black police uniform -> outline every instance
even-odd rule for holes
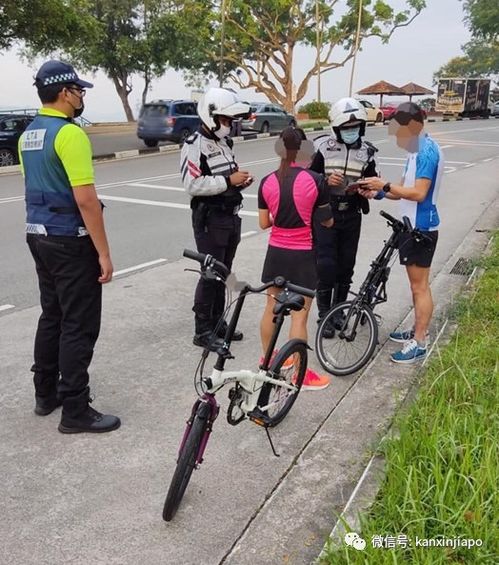
[[[233,141],[228,137],[220,139],[202,127],[187,139],[181,151],[181,172],[184,185],[191,198],[192,222],[198,252],[210,254],[231,269],[236,250],[241,238],[241,219],[237,213],[242,206],[242,195],[239,188],[230,185],[229,176],[238,170],[233,151]],[[225,308],[225,288],[223,283],[200,278],[195,293],[193,310],[195,314],[195,344],[206,345],[208,337],[218,327],[217,336],[223,337],[226,325],[219,323]],[[235,339],[242,339],[242,333],[236,332]]]
[[[344,188],[364,177],[377,176],[374,155],[377,150],[371,143],[360,139],[356,144],[349,146],[336,140],[331,134],[317,137],[314,143],[316,150],[310,169],[328,176],[334,171],[342,172],[345,178],[343,188],[331,187],[331,206],[335,223],[332,228],[326,228],[315,221],[314,234],[317,255],[318,283],[316,295],[320,319],[324,316],[334,304],[345,301],[347,298],[353,275],[361,227],[361,212],[365,214],[369,213],[369,201],[357,193],[350,195],[344,194]]]

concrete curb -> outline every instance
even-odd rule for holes
[[[384,458],[379,455],[379,448],[387,438],[394,435],[396,431],[391,426],[380,440],[372,456],[359,479],[332,530],[328,540],[318,558],[317,563],[325,556],[329,547],[341,547],[344,542],[343,537],[349,531],[360,532],[360,514],[368,511],[374,502],[383,483],[386,471]],[[439,287],[445,287],[452,268],[460,257],[476,258],[478,254],[482,255],[489,248],[491,239],[483,233],[489,225],[497,226],[499,203],[498,197],[487,210],[485,214],[476,221],[469,231],[467,236],[454,252],[431,284],[432,290]],[[441,323],[438,333],[422,366],[414,367],[412,372],[415,377],[423,371],[427,361],[440,344],[447,345],[458,326],[454,324],[449,324],[449,319],[445,316],[445,306],[440,313]],[[413,401],[417,391],[417,382],[408,392],[394,416]],[[476,267],[470,277],[465,274],[457,294],[469,287],[471,282],[476,279]],[[404,327],[413,312],[412,308],[399,327]]]
[[[150,148],[126,150],[97,155],[93,155],[93,160],[97,162],[124,159],[137,158],[143,156],[147,156],[165,152],[180,151],[182,145],[178,144],[168,145]],[[252,133],[241,136],[237,136],[232,138],[235,144],[248,141],[278,136],[278,132],[270,133]],[[499,115],[486,118],[431,118],[427,119],[428,123],[442,122],[490,119],[499,119]],[[16,174],[20,172],[20,165],[13,165],[15,166],[0,167],[0,175]],[[304,132],[324,131],[329,128],[320,126],[318,127],[304,128]],[[383,122],[368,122],[367,127],[379,127],[387,125],[389,123],[385,121]]]

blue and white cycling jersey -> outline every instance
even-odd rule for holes
[[[442,174],[444,169],[444,162],[443,155],[437,143],[426,134],[419,139],[419,152],[409,155],[405,168],[403,179],[403,186],[414,187],[416,179],[425,178],[431,180],[431,185],[423,203],[404,199],[400,199],[400,210],[401,216],[408,216],[413,226],[422,230],[432,231],[437,230],[440,220],[436,206]]]

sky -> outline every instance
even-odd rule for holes
[[[353,87],[354,92],[382,79],[399,86],[412,81],[432,89],[432,74],[452,57],[460,55],[461,47],[471,37],[463,22],[462,2],[458,0],[427,0],[427,7],[410,26],[396,30],[388,44],[382,44],[378,38],[371,38],[365,41],[357,57]],[[12,108],[36,108],[39,104],[35,89],[32,85],[36,69],[43,61],[39,60],[31,66],[17,55],[17,49],[0,53],[0,109]],[[121,103],[111,82],[103,73],[99,72],[95,75],[80,73],[82,77],[94,83],[95,87],[87,92],[84,116],[93,122],[126,120]],[[331,71],[321,76],[321,100],[332,102],[348,94],[351,66],[349,61],[345,67]],[[175,99],[190,98],[192,89],[186,86],[181,74],[171,70],[154,82],[149,98],[171,98]],[[295,82],[299,81],[315,58],[315,50],[301,47],[296,50],[294,73]],[[133,90],[129,98],[132,109],[136,116],[139,109],[143,83],[139,77],[133,77]],[[317,99],[317,82],[315,78],[310,81],[307,95],[298,105]],[[265,100],[265,96],[249,91],[241,91],[241,98],[252,101]],[[404,0],[387,0],[392,5],[399,10],[405,5]],[[385,97],[384,102],[400,102],[397,98]],[[341,50],[335,55],[341,58]],[[370,100],[376,102],[378,97]]]

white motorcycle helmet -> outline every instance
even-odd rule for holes
[[[367,116],[366,111],[360,102],[353,98],[347,97],[339,100],[333,105],[329,113],[331,128],[336,137],[339,141],[343,141],[341,137],[341,127],[359,124],[360,126],[360,138],[365,134],[365,131]]]
[[[227,89],[214,87],[207,90],[200,99],[198,103],[197,110],[199,116],[202,122],[210,131],[215,132],[220,128],[220,123],[216,116],[226,116],[232,118],[244,117],[250,113],[250,105],[240,101],[235,93]]]

